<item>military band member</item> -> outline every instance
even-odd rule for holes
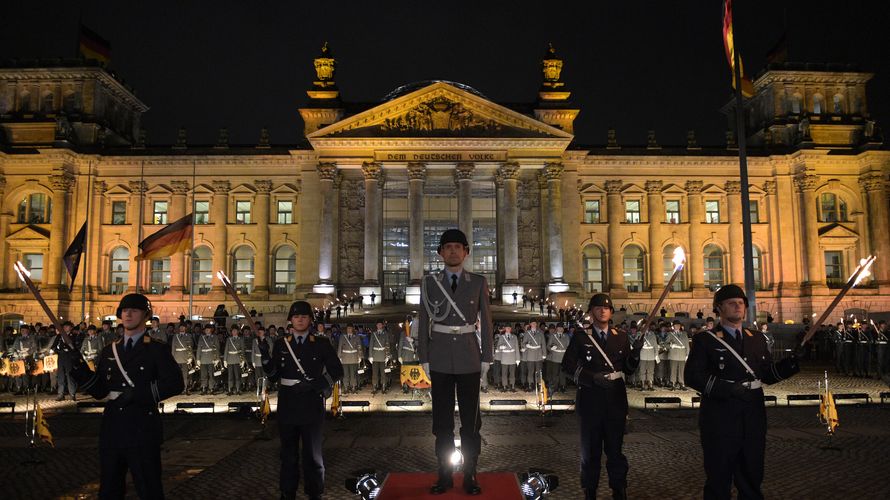
[[[267,379],[265,372],[262,365],[262,350],[267,347],[271,350],[272,346],[274,345],[274,341],[272,337],[268,335],[266,329],[262,326],[257,327],[257,334],[251,343],[251,362],[254,368],[254,374],[256,385],[259,390],[263,389]],[[265,343],[265,348],[260,344]]]
[[[389,359],[390,353],[390,345],[388,333],[384,329],[384,322],[378,321],[376,325],[376,330],[370,335],[369,339],[368,360],[371,364],[372,372],[372,380],[373,394],[377,394],[381,389],[385,395],[388,390],[388,377],[384,370]]]
[[[667,362],[659,360],[658,343],[656,335],[652,330],[645,332],[640,332],[640,336],[636,337],[633,342],[637,343],[642,337],[642,343],[640,351],[640,363],[638,371],[637,369],[640,390],[654,391],[653,383],[656,364],[660,362],[662,363]]]
[[[525,346],[525,338],[530,328],[530,325],[525,325],[525,327],[521,329],[516,333],[518,344],[518,350],[520,363],[517,366],[517,374],[518,384],[526,391],[530,390],[527,383],[528,373],[528,365],[527,358],[528,352]]]
[[[101,351],[104,346],[95,326],[91,325],[87,328],[87,334],[82,343],[80,349],[81,354],[93,372],[98,365],[98,358]]]
[[[302,441],[302,469],[305,493],[313,500],[321,498],[324,491],[324,475],[325,469],[322,452],[323,426],[325,410],[325,397],[343,374],[343,368],[329,339],[311,334],[309,329],[313,312],[310,304],[304,301],[297,301],[292,304],[288,314],[293,333],[277,339],[270,354],[266,344],[260,343],[263,369],[271,382],[279,381],[277,418],[279,423],[280,448],[280,488],[281,498],[286,500],[295,499],[300,480],[300,446]]]
[[[864,327],[866,326],[857,322],[855,349],[855,362],[854,366],[855,376],[869,378],[870,368],[871,347],[873,343],[870,329]]]
[[[65,396],[66,388],[72,399],[76,402],[76,395],[77,385],[74,380],[72,375],[73,365],[70,357],[62,357],[58,359],[58,365],[55,374],[56,383],[58,390],[58,395],[55,401],[61,401],[65,400]],[[74,343],[76,349],[77,345],[74,332],[74,324],[70,321],[65,321],[62,326],[63,330]],[[60,335],[56,335],[46,354],[54,354],[56,342],[60,340]]]
[[[220,359],[220,346],[218,337],[214,332],[214,327],[210,324],[204,324],[204,333],[197,341],[197,360],[200,366],[200,372],[201,394],[215,394],[216,382],[215,374],[216,366]]]
[[[546,340],[543,331],[539,330],[537,321],[531,321],[529,330],[526,333],[523,339],[524,343],[527,371],[525,383],[528,390],[533,390],[536,386],[538,378],[542,375],[543,363],[546,358],[546,350],[545,352]]]
[[[355,334],[355,327],[350,323],[346,328],[346,332],[343,336],[342,334],[338,344],[337,353],[344,370],[343,384],[344,393],[356,393],[358,389],[357,371],[363,357],[363,348],[361,340],[359,336]]]
[[[240,335],[240,328],[234,325],[231,329],[231,334],[225,343],[223,364],[227,371],[227,395],[241,394],[241,375],[242,369],[245,369],[246,360],[244,340]]]
[[[843,373],[849,376],[853,376],[855,372],[856,330],[850,326],[844,324],[844,328],[842,329],[843,337],[842,349],[843,357]]]
[[[704,499],[730,499],[732,484],[736,486],[739,498],[754,499],[762,498],[761,485],[763,478],[766,435],[766,415],[762,385],[776,383],[799,372],[796,355],[774,364],[762,334],[745,329],[742,324],[747,312],[748,300],[741,287],[729,284],[722,287],[715,293],[713,301],[715,311],[719,316],[719,324],[713,331],[699,333],[694,337],[685,371],[685,378],[689,385],[701,393],[699,425],[706,477]]]
[[[443,494],[454,485],[450,460],[454,447],[454,408],[456,391],[461,423],[460,431],[463,460],[463,488],[466,493],[477,496],[482,491],[476,479],[476,468],[481,448],[481,418],[479,406],[481,362],[490,363],[493,358],[491,313],[489,307],[489,291],[486,277],[463,270],[463,263],[469,253],[469,245],[464,233],[456,229],[449,229],[442,233],[437,251],[445,263],[445,270],[435,275],[426,275],[421,283],[421,307],[417,330],[419,358],[431,380],[433,415],[433,429],[438,467],[438,479],[430,490],[430,494]],[[475,334],[477,318],[480,323],[481,346]]]
[[[561,365],[566,349],[569,344],[569,338],[564,332],[564,328],[562,324],[555,326],[555,332],[551,334],[547,342],[546,370],[547,374],[547,383],[548,387],[551,392],[558,392],[566,390],[566,378],[565,374],[561,369]]]
[[[672,390],[686,390],[683,376],[688,355],[690,342],[681,322],[678,319],[673,321],[672,328],[668,333],[669,350],[668,354],[669,368],[669,378],[667,383],[667,387]]]
[[[180,369],[186,394],[190,394],[190,379],[189,372],[194,362],[194,337],[188,331],[187,325],[183,324],[178,324],[178,333],[172,338],[171,343],[172,354]]]
[[[31,328],[27,325],[22,325],[20,329],[20,336],[16,338],[11,349],[12,359],[14,361],[22,360],[24,363],[25,368],[23,373],[13,378],[16,389],[16,394],[21,395],[33,389],[31,372],[35,366],[34,361],[34,357],[38,350],[37,337],[31,334]]]
[[[641,342],[631,345],[626,335],[610,327],[610,321],[614,312],[612,300],[607,294],[599,293],[592,296],[588,305],[588,313],[591,318],[592,328],[573,337],[563,358],[562,368],[574,379],[578,387],[576,398],[576,411],[580,418],[581,484],[585,491],[585,499],[595,499],[600,477],[601,456],[604,451],[607,457],[606,466],[613,499],[627,499],[628,461],[622,451],[628,405],[624,377],[638,368]]]
[[[501,362],[501,385],[503,391],[516,392],[515,386],[516,382],[516,369],[520,362],[520,358],[518,350],[519,339],[512,333],[512,326],[506,326],[503,333],[499,338],[497,348]]]
[[[875,349],[876,357],[875,370],[878,379],[884,379],[887,374],[890,360],[888,357],[888,342],[887,325],[886,320],[880,320],[876,326],[877,331],[875,334]]]
[[[99,438],[100,472],[99,498],[124,498],[128,468],[139,498],[163,498],[160,446],[164,438],[158,403],[183,391],[183,382],[175,361],[166,345],[155,341],[145,334],[145,319],[151,315],[151,306],[147,298],[140,294],[128,294],[122,298],[116,311],[125,331],[123,338],[103,348],[96,371],[90,371],[85,362],[73,346],[60,342],[60,354],[73,360],[75,378],[85,392],[97,399],[109,398],[104,410]]]

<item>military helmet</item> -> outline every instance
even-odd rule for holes
[[[587,312],[598,306],[603,307],[608,307],[614,312],[614,306],[612,300],[608,294],[602,293],[597,293],[591,297],[588,305]]]
[[[289,322],[293,316],[298,315],[304,315],[312,317],[313,313],[311,305],[305,301],[294,301],[289,310],[287,318]]]
[[[441,252],[443,246],[448,243],[461,243],[469,252],[469,244],[466,236],[460,229],[448,229],[442,233],[437,251],[437,253]]]
[[[122,319],[122,310],[128,308],[139,309],[147,312],[146,317],[150,317],[152,309],[151,307],[151,303],[145,295],[137,293],[132,293],[126,295],[122,298],[116,311],[117,318]]]
[[[747,296],[740,286],[733,284],[727,284],[718,289],[713,298],[713,309],[716,314],[718,311],[718,305],[723,301],[734,298],[742,298],[746,307],[749,305]]]

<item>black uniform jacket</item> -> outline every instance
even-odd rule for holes
[[[118,355],[122,365],[135,386],[133,402],[122,409],[112,401],[107,402],[101,426],[100,447],[122,448],[140,446],[159,446],[163,438],[158,402],[181,393],[184,389],[182,374],[166,343],[155,340],[146,333],[130,352],[125,353],[122,340],[116,340]],[[115,360],[111,344],[103,348],[99,357],[96,372],[91,372],[81,357],[76,358],[73,373],[80,389],[97,399],[107,398],[111,391],[124,391],[128,385]]]
[[[271,382],[282,380],[278,394],[278,405],[277,410],[279,422],[284,424],[303,425],[317,423],[323,420],[325,409],[323,392],[328,389],[343,376],[343,367],[335,351],[328,338],[309,334],[303,345],[299,346],[291,334],[276,340],[268,363],[264,362],[263,368]],[[284,342],[288,342],[305,370],[306,376],[301,373]],[[292,385],[286,385],[285,379],[300,381]]]
[[[748,390],[744,398],[733,396],[733,386],[739,382],[750,381],[754,379],[734,355],[707,331],[702,331],[694,336],[685,369],[685,382],[702,395],[700,419],[703,431],[721,429],[721,433],[731,433],[736,423],[740,424],[752,410],[766,422],[762,388]],[[758,380],[765,384],[773,384],[791,376],[799,371],[796,358],[791,357],[774,364],[765,337],[761,332],[742,329],[740,354],[750,367]],[[731,334],[718,325],[712,333],[727,342],[732,349],[733,342]],[[745,430],[740,427],[736,430],[741,434]]]
[[[625,419],[627,410],[627,399],[625,381],[621,378],[611,381],[604,381],[601,376],[613,371],[585,331],[579,331],[571,339],[563,358],[561,367],[578,385],[576,410],[589,416]],[[633,351],[626,334],[613,329],[607,335],[605,351],[616,372],[622,372],[628,375],[633,373],[639,365],[639,351]]]

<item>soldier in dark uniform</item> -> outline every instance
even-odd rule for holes
[[[160,449],[163,438],[162,424],[157,403],[183,392],[183,381],[178,367],[167,345],[156,341],[145,333],[145,319],[151,315],[151,306],[147,298],[140,294],[130,294],[123,297],[116,312],[124,327],[124,336],[102,350],[96,372],[90,371],[86,363],[74,347],[60,341],[57,345],[61,355],[72,359],[74,366],[74,377],[84,391],[97,399],[108,398],[102,420],[99,440],[100,470],[99,498],[124,498],[126,474],[129,469],[135,487],[140,498],[163,498]]]
[[[444,493],[453,486],[452,468],[450,459],[454,450],[454,407],[456,390],[461,424],[460,434],[464,467],[463,486],[467,493],[473,495],[482,494],[476,478],[476,468],[481,448],[481,417],[479,408],[481,363],[491,363],[493,359],[493,329],[489,303],[489,291],[486,277],[463,270],[463,263],[470,250],[465,234],[458,229],[448,229],[441,235],[438,251],[445,264],[445,270],[436,275],[426,275],[421,284],[421,307],[417,329],[419,358],[426,373],[430,375],[433,410],[433,432],[436,438],[435,448],[438,461],[438,480],[429,491],[435,495]],[[477,317],[480,323],[481,347],[475,333]]]
[[[748,300],[741,288],[732,284],[721,287],[714,295],[714,310],[719,316],[719,323],[713,331],[704,331],[693,337],[689,356],[685,369],[685,382],[701,394],[699,425],[706,477],[704,499],[729,499],[735,483],[739,498],[752,499],[762,498],[761,485],[763,479],[766,436],[766,415],[762,385],[776,383],[797,373],[799,368],[795,354],[777,363],[773,362],[762,333],[745,329],[742,324],[748,307]]]
[[[631,345],[626,334],[610,327],[610,321],[614,312],[612,300],[607,294],[599,293],[592,296],[588,305],[588,313],[591,318],[591,328],[573,336],[563,357],[562,368],[577,383],[576,408],[580,421],[581,484],[585,491],[585,499],[595,499],[600,476],[601,456],[604,451],[607,457],[606,468],[614,499],[626,499],[628,462],[622,451],[628,405],[624,377],[634,372],[639,364],[642,339]]]
[[[302,440],[302,468],[304,479],[304,490],[310,499],[320,499],[324,491],[324,466],[322,452],[322,429],[325,411],[325,398],[343,374],[343,368],[329,339],[311,334],[309,330],[313,313],[310,303],[298,301],[292,304],[288,314],[294,333],[277,339],[270,355],[267,343],[259,343],[263,368],[270,381],[280,381],[280,388],[278,394],[278,416],[281,447],[280,490],[282,499],[295,499],[300,480],[299,449]]]

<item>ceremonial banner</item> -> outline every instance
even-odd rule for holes
[[[406,386],[410,388],[423,389],[431,387],[431,382],[421,365],[417,364],[418,365],[401,365],[400,376],[401,385]]]
[[[58,370],[58,357],[57,353],[52,355],[48,355],[44,357],[43,362],[43,368],[44,372],[52,372]]]
[[[53,438],[39,403],[35,403],[35,432],[40,439],[47,443],[52,447],[54,447]]]
[[[10,361],[8,371],[8,376],[20,376],[25,374],[25,365],[24,360],[19,360],[15,361]]]
[[[0,376],[6,376],[9,372],[10,359],[3,358],[0,362]]]
[[[36,360],[36,365],[32,372],[31,373],[32,376],[36,376],[41,375],[45,373],[44,366],[44,361],[42,360]]]

